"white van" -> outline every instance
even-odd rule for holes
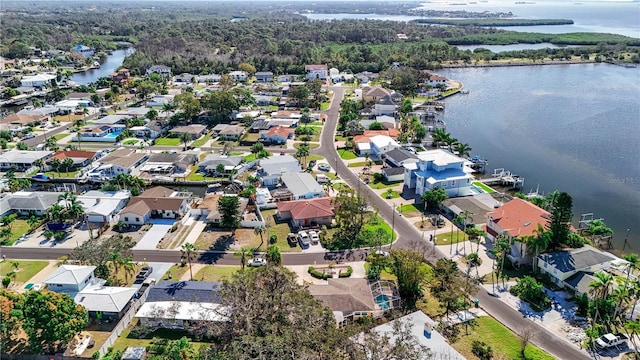
[[[327,182],[331,179],[330,178],[323,174],[319,174],[317,175],[316,176],[316,181],[320,184],[322,184]]]

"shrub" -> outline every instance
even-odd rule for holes
[[[269,239],[269,243],[271,244],[275,244],[277,241],[277,235],[273,234],[274,235],[270,235]]]
[[[510,292],[530,304],[534,311],[542,311],[548,309],[551,305],[551,300],[547,297],[542,285],[534,277],[526,276],[518,281],[516,285],[510,288]]]
[[[475,339],[472,343],[472,353],[480,359],[483,360],[488,360],[492,359],[494,355],[491,346],[488,345],[484,342],[476,340]]]
[[[313,267],[314,266],[309,266],[308,271],[311,276],[315,278],[325,280],[332,277],[330,274],[325,274],[324,272],[320,272]]]
[[[92,355],[92,359],[96,360],[100,359],[101,356],[99,351],[95,351]]]
[[[376,280],[380,278],[381,272],[381,268],[372,264],[367,270],[366,275],[368,279]]]
[[[352,267],[350,266],[348,266],[346,271],[344,272],[343,273],[341,269],[339,273],[339,278],[346,278],[351,276],[353,271]]]
[[[11,278],[7,276],[5,276],[2,280],[2,284],[5,288],[9,288],[8,287],[11,282]]]

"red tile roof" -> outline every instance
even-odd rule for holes
[[[269,137],[274,135],[278,135],[284,137],[284,138],[288,138],[289,134],[290,134],[294,131],[292,129],[281,126],[271,127],[266,133],[265,136]]]
[[[510,235],[514,237],[520,237],[534,235],[534,230],[538,229],[538,223],[546,227],[551,217],[550,213],[527,201],[519,198],[514,199],[495,210],[486,214],[488,220],[496,224]]]
[[[83,151],[75,150],[69,150],[67,151],[56,151],[52,157],[51,159],[56,158],[62,161],[66,158],[79,158],[92,159],[96,154],[96,152]]]
[[[309,219],[334,216],[332,198],[326,197],[324,198],[307,199],[290,201],[278,202],[277,205],[278,212],[290,212],[294,220]]]
[[[388,136],[395,140],[398,136],[400,134],[400,130],[396,129],[387,129],[385,130],[365,130],[363,134],[365,136],[372,137],[377,135],[381,135]]]

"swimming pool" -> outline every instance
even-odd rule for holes
[[[380,294],[375,297],[375,301],[382,310],[386,310],[390,308],[389,299],[387,295],[383,294]]]
[[[483,190],[479,188],[472,185],[469,189],[472,194],[483,194],[484,192]]]
[[[114,139],[118,137],[122,131],[118,131],[116,132],[112,132],[108,134],[105,136],[103,137],[108,138],[114,138]]]

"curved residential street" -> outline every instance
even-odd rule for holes
[[[441,258],[448,258],[445,254],[424,238],[422,233],[358,178],[339,157],[334,140],[339,116],[340,106],[346,89],[341,87],[330,87],[334,94],[329,109],[324,112],[327,116],[321,137],[321,147],[310,151],[316,154],[322,155],[343,180],[352,188],[359,189],[378,210],[381,217],[394,227],[398,239],[389,247],[407,248],[423,252],[428,262],[432,264]],[[489,294],[484,288],[479,287],[476,297],[480,302],[480,307],[497,320],[515,332],[520,332],[525,329],[532,329],[534,334],[530,341],[559,359],[585,359],[589,358],[586,352],[580,350],[573,344],[528,319],[505,303]],[[0,253],[10,259],[30,259],[55,260],[70,252],[69,248],[50,248],[0,247]],[[176,263],[180,261],[181,254],[179,250],[133,250],[134,260],[138,261]],[[325,253],[282,253],[283,265],[310,265],[329,261]],[[198,262],[204,264],[239,265],[240,258],[229,253],[210,251],[199,252]],[[354,250],[341,253],[340,261],[360,261],[366,258],[367,250]],[[43,141],[37,138],[33,141]]]

